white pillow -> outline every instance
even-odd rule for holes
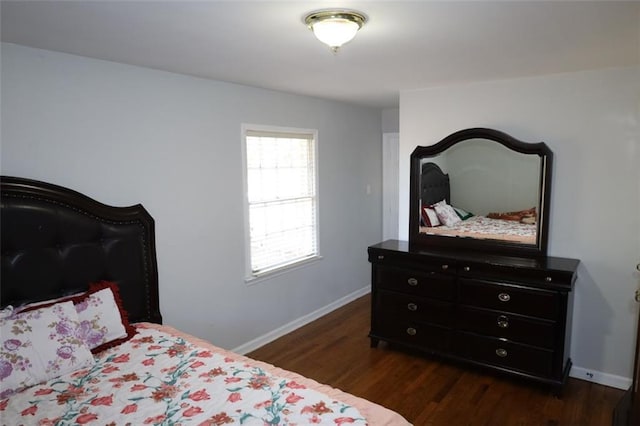
[[[79,328],[79,319],[73,303],[69,301],[51,306],[17,314],[6,318],[0,318],[0,398],[4,398],[25,388],[94,364],[95,360],[85,342],[78,336]]]

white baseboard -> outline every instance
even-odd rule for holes
[[[233,352],[244,355],[277,339],[341,307],[346,304],[355,300],[369,293],[371,288],[370,285],[368,285],[321,308],[276,329],[268,333],[239,346],[232,350]]]
[[[626,390],[631,386],[632,382],[631,378],[611,374],[575,366],[573,366],[570,372],[570,377],[576,378],[619,389]]]

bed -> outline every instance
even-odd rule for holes
[[[536,210],[532,209],[510,212],[496,212],[490,213],[485,216],[474,215],[456,207],[451,206],[451,193],[449,176],[435,163],[428,162],[421,165],[421,179],[420,183],[421,205],[420,233],[451,237],[499,240],[525,244],[536,244],[537,237]]]
[[[254,425],[277,424],[330,424],[409,425],[402,416],[379,405],[277,367],[230,352],[163,324],[158,295],[158,282],[153,219],[141,205],[121,208],[107,206],[70,189],[38,181],[5,176],[1,178],[1,301],[0,324],[2,328],[0,352],[0,419],[3,425],[132,424]]]

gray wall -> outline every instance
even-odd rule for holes
[[[639,277],[634,268],[640,257],[640,112],[640,68],[634,67],[526,78],[402,92],[400,124],[400,236],[407,237],[409,156],[416,145],[434,143],[451,133],[464,128],[477,127],[497,128],[521,140],[532,142],[545,141],[554,152],[549,249],[549,255],[577,258],[582,261],[576,286],[571,355],[574,363],[573,376],[586,379],[592,374],[595,381],[623,388],[630,384],[638,305],[632,301]]]
[[[161,306],[166,323],[227,348],[235,348],[353,294],[367,290],[370,279],[365,247],[381,239],[381,111],[306,97],[197,78],[3,43],[1,52],[2,116],[2,174],[45,180],[75,189],[107,204],[123,206],[141,202],[156,220]],[[241,123],[318,129],[319,193],[319,216],[321,261],[250,286],[244,283],[244,249]]]

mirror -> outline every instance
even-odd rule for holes
[[[409,241],[412,246],[422,248],[453,248],[474,249],[503,254],[534,256],[546,256],[552,156],[550,149],[543,143],[525,143],[494,129],[473,128],[456,132],[434,145],[417,147],[411,155],[411,169]]]

